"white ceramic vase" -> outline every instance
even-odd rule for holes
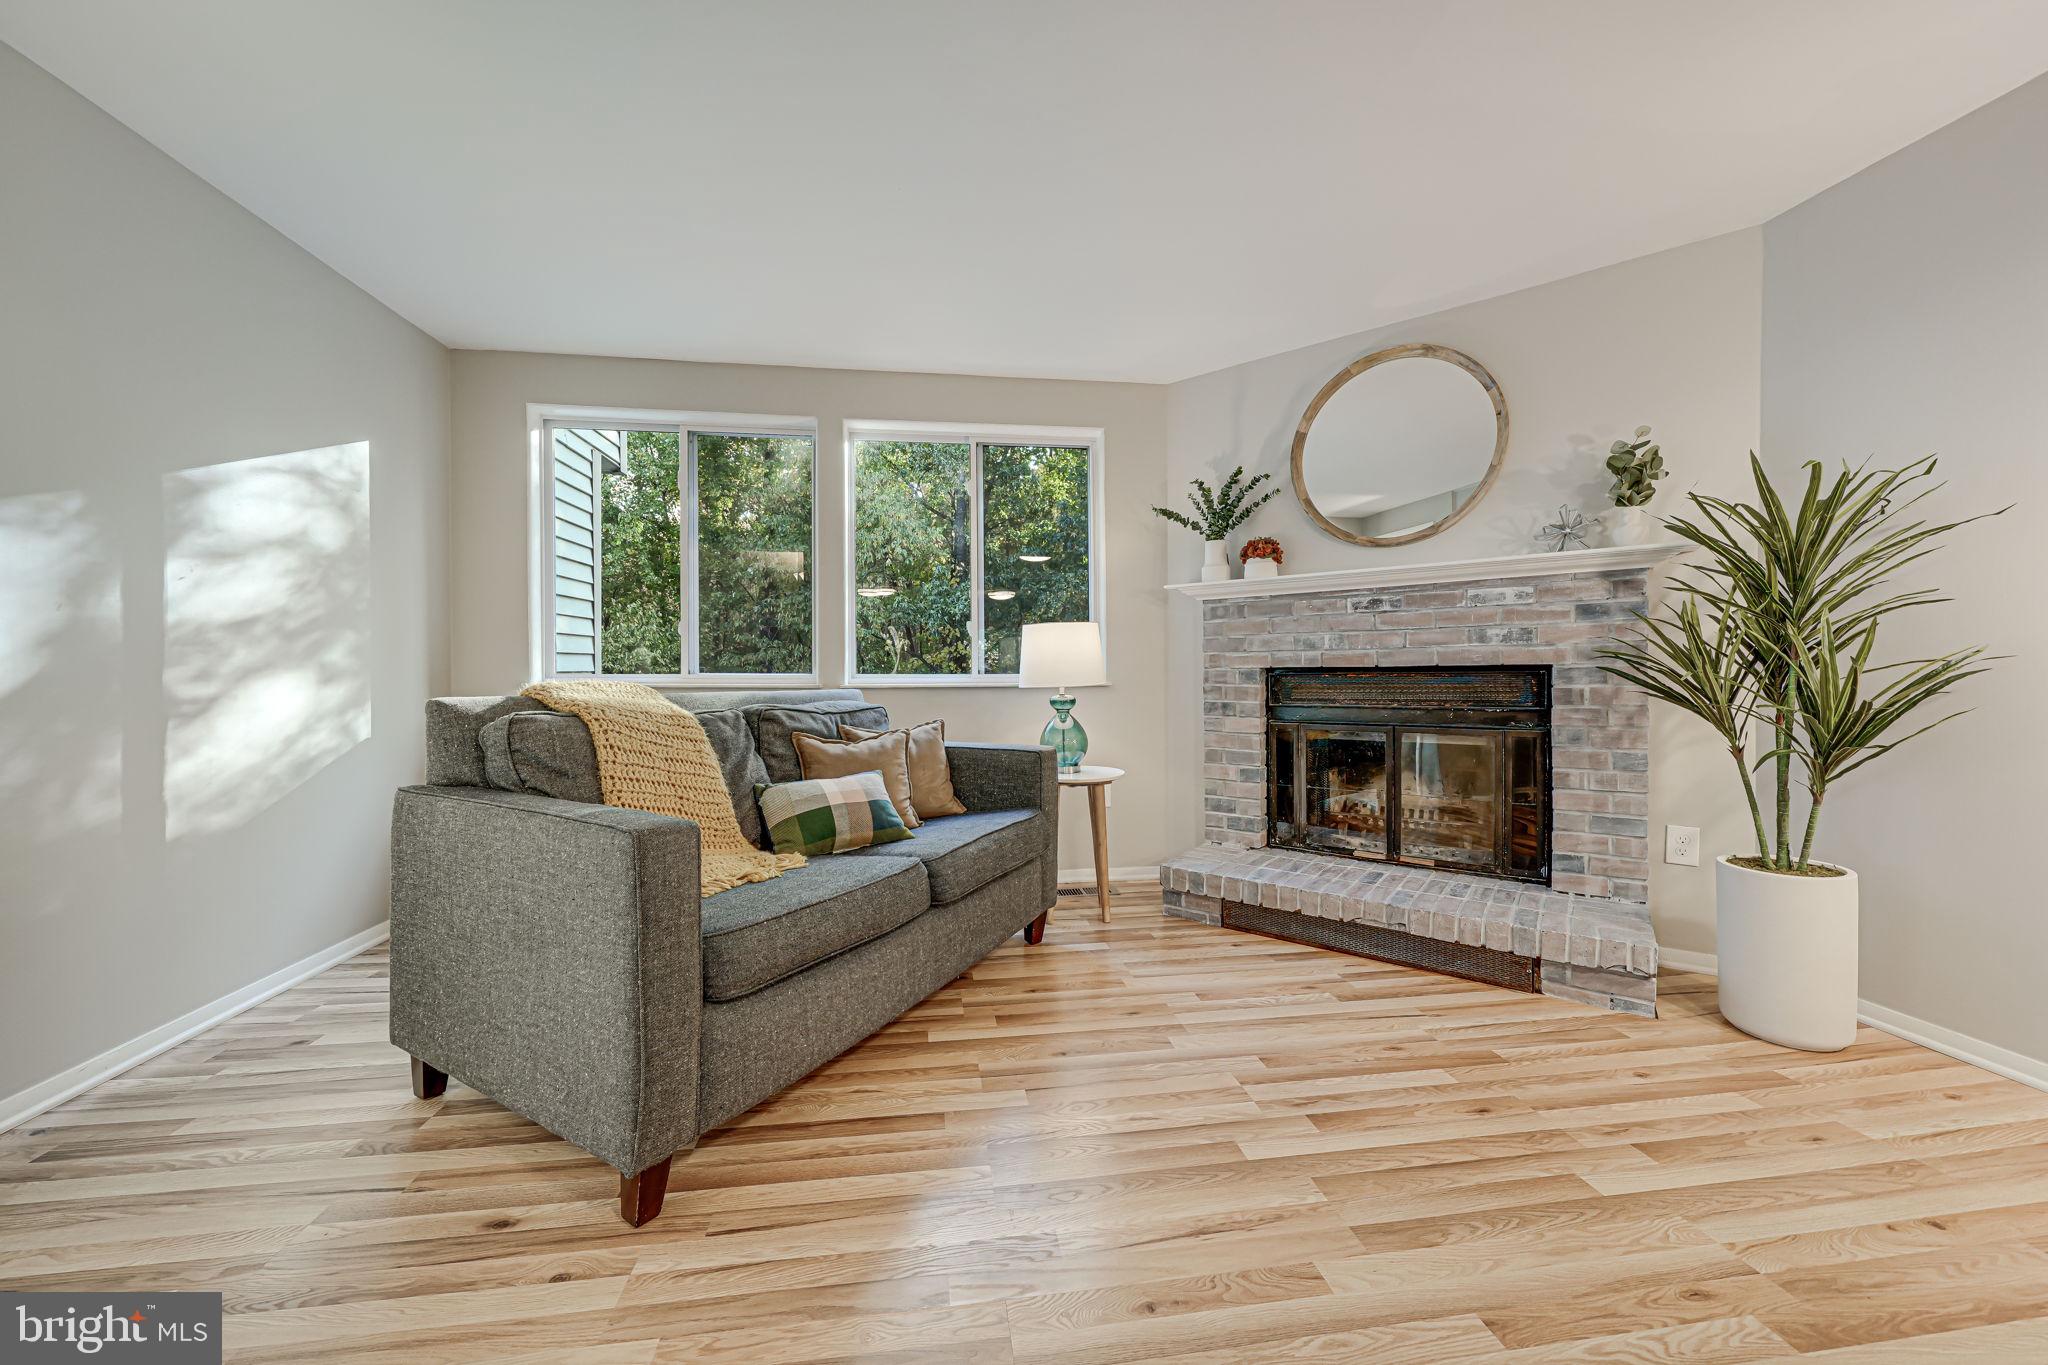
[[[1599,518],[1609,546],[1631,546],[1651,543],[1659,524],[1646,507],[1610,507],[1601,513]]]
[[[1725,1020],[1747,1034],[1785,1047],[1822,1052],[1838,1051],[1852,1044],[1857,1026],[1858,966],[1858,878],[1852,870],[1835,877],[1804,877],[1752,870],[1721,856],[1716,863],[1716,892],[1719,1005]]]
[[[1207,582],[1228,581],[1232,576],[1226,541],[1219,539],[1204,541],[1205,558],[1200,581]]]
[[[1244,562],[1243,574],[1246,579],[1277,577],[1281,572],[1279,564],[1274,560],[1255,557]]]

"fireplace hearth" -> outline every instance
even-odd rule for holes
[[[1547,884],[1550,876],[1550,670],[1546,667],[1276,668],[1266,673],[1268,845]]]

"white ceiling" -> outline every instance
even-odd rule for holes
[[[2048,69],[2048,2],[2005,0],[735,0],[710,3],[537,0],[0,0],[0,36],[449,346],[1164,382],[1755,224]]]

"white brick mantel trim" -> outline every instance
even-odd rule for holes
[[[1388,564],[1265,578],[1171,584],[1165,588],[1199,600],[1225,599],[1426,584],[1435,585],[1651,568],[1692,548],[1678,541],[1648,545],[1610,547],[1422,564]]]

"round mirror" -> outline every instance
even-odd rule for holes
[[[1330,535],[1361,545],[1397,545],[1436,535],[1458,521],[1488,489],[1499,471],[1508,441],[1508,415],[1499,386],[1482,365],[1461,352],[1435,345],[1411,344],[1374,352],[1341,371],[1315,396],[1300,421],[1293,444],[1292,473],[1296,495],[1311,518]]]

